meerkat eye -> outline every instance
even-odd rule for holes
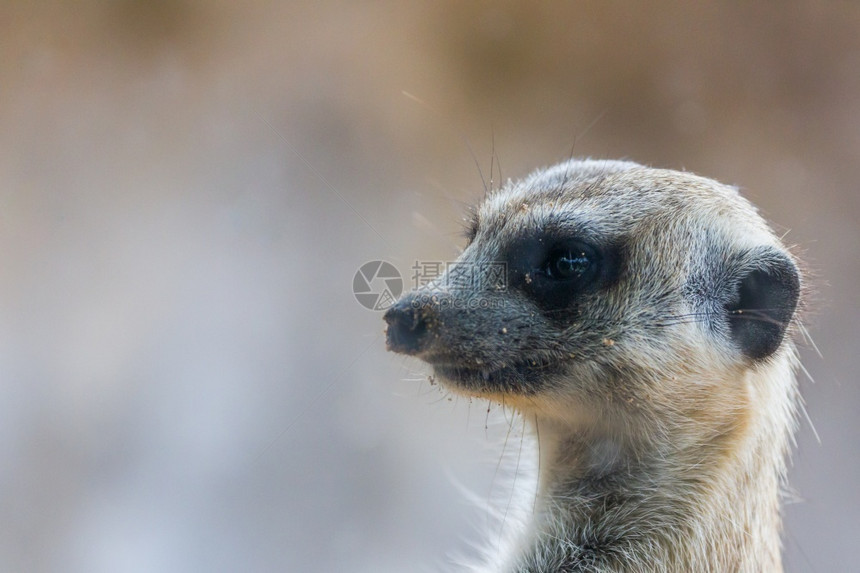
[[[522,286],[534,299],[538,304],[548,310],[553,311],[571,307],[583,293],[590,292],[608,277],[605,262],[605,253],[588,244],[575,240],[568,239],[549,243],[552,247],[544,251],[539,245],[546,240],[538,239],[537,245],[526,243],[523,247],[523,252],[536,254],[531,271],[526,271]]]
[[[577,242],[555,249],[550,252],[542,271],[548,276],[557,280],[579,280],[587,279],[593,274],[596,267],[597,257],[595,251],[587,245]]]
[[[550,260],[547,270],[548,274],[554,278],[565,279],[579,278],[587,271],[590,264],[590,260],[584,252],[579,252],[565,251],[554,254]]]

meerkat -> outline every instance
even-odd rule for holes
[[[798,326],[796,314],[803,285],[797,261],[737,189],[690,173],[649,168],[627,161],[570,160],[489,192],[473,216],[465,249],[448,271],[430,284],[404,296],[385,313],[388,349],[429,362],[437,379],[452,392],[506,404],[520,413],[539,447],[538,492],[530,525],[501,570],[507,572],[727,572],[781,571],[780,496],[789,444],[796,425],[798,357],[790,335]],[[471,272],[471,281],[454,280],[458,269]]]

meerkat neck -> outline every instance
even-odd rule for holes
[[[774,381],[776,387],[752,390],[762,399],[779,399],[779,408],[746,408],[731,425],[718,431],[695,432],[681,424],[664,427],[656,434],[625,435],[605,427],[574,427],[538,417],[531,420],[540,446],[540,471],[536,520],[533,526],[531,547],[520,559],[513,571],[781,571],[779,489],[784,470],[788,435],[793,423],[794,381],[789,367],[776,369],[764,382]]]

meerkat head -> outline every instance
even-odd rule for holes
[[[465,250],[445,274],[427,286],[407,294],[386,312],[388,349],[415,356],[431,364],[440,380],[455,392],[504,401],[522,410],[566,420],[574,407],[584,416],[634,408],[646,403],[664,404],[674,411],[700,409],[703,395],[719,396],[736,391],[726,380],[742,380],[745,372],[766,367],[785,352],[785,335],[798,305],[800,277],[792,257],[737,189],[687,173],[647,168],[627,161],[572,161],[542,170],[489,194],[475,211]]]

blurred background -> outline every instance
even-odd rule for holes
[[[850,2],[734,3],[616,2],[208,2],[189,0],[5,1],[0,8],[0,570],[37,572],[238,571],[447,571],[451,553],[473,554],[485,522],[482,508],[465,500],[460,487],[488,497],[501,487],[494,474],[506,428],[486,423],[486,404],[447,397],[428,384],[418,364],[384,352],[381,313],[364,309],[352,295],[353,275],[366,261],[384,259],[398,266],[409,289],[414,261],[448,261],[457,256],[464,206],[480,198],[492,163],[507,179],[574,155],[635,160],[656,166],[689,170],[740,186],[808,261],[816,293],[807,324],[823,356],[804,345],[803,395],[820,441],[803,418],[790,477],[795,501],[786,506],[786,571],[846,571],[860,561],[857,350],[860,212],[860,5]]]

